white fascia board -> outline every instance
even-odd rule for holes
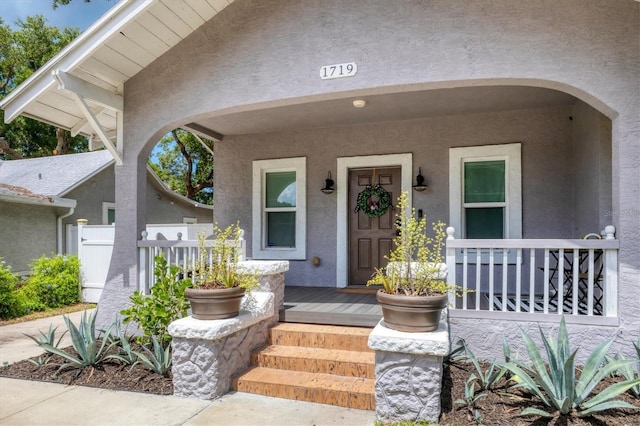
[[[9,123],[23,112],[30,103],[56,83],[50,74],[54,69],[58,69],[69,72],[91,55],[113,35],[119,31],[125,25],[133,20],[158,0],[120,0],[117,4],[73,41],[51,59],[8,95],[0,101],[0,109],[5,110],[5,123]]]
[[[123,96],[118,95],[86,81],[73,76],[59,69],[54,69],[51,74],[58,83],[58,89],[71,91],[104,107],[117,111],[123,111]]]
[[[51,196],[47,196],[45,199],[32,197],[11,195],[5,194],[0,194],[0,201],[12,203],[34,205],[40,205],[54,207],[71,208],[75,208],[77,204],[76,200]]]

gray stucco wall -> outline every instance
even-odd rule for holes
[[[575,220],[574,227],[574,233],[576,237],[584,236],[589,233],[597,233],[606,226],[613,223],[611,212],[611,144],[610,121],[592,108],[582,102],[577,102],[574,108],[572,117],[573,129],[573,150],[574,154],[573,169],[574,189],[573,200]]]
[[[9,264],[14,272],[29,272],[29,264],[34,260],[43,256],[49,256],[56,253],[56,213],[55,208],[45,206],[9,203],[2,201],[0,205],[0,257]],[[24,230],[30,230],[27,235]]]
[[[216,221],[233,222],[238,218],[247,232],[248,252],[251,252],[252,160],[307,156],[307,261],[291,261],[286,278],[287,285],[335,286],[336,268],[336,194],[326,195],[320,191],[328,170],[335,174],[337,157],[411,152],[413,156],[413,176],[420,165],[429,187],[426,192],[412,194],[414,207],[425,211],[428,220],[449,222],[449,148],[517,142],[522,142],[523,198],[523,238],[573,238],[573,218],[574,212],[572,174],[573,151],[571,139],[572,123],[569,119],[572,105],[495,113],[448,116],[324,129],[229,137],[216,145]],[[316,255],[323,260],[319,267],[312,266],[311,260]],[[599,221],[596,213],[592,220]]]
[[[120,215],[112,264],[102,301],[109,301],[101,311],[103,325],[125,304],[136,283],[136,237],[146,222],[145,189],[145,160],[154,142],[166,131],[204,115],[256,110],[284,105],[380,93],[461,86],[514,84],[544,87],[565,91],[591,105],[611,119],[612,191],[612,218],[620,237],[619,333],[627,339],[636,335],[640,312],[634,302],[640,297],[640,185],[637,175],[640,164],[640,97],[637,77],[640,72],[640,4],[632,0],[589,1],[585,0],[471,2],[464,0],[441,2],[392,2],[380,0],[365,3],[333,0],[321,2],[237,0],[217,16],[125,84],[124,164],[116,169],[117,203],[129,207]],[[320,65],[356,60],[359,69],[357,77],[326,82],[317,78]],[[455,324],[458,333],[473,336],[478,322],[461,320]],[[331,164],[319,164],[317,174],[309,175],[310,184],[321,183]],[[359,153],[381,145],[381,141],[352,141]],[[446,177],[427,174],[435,189],[445,187]],[[539,181],[534,184],[556,191],[555,182]],[[442,207],[426,205],[436,216]],[[541,229],[543,218],[539,219],[533,229]],[[484,126],[477,127],[477,135],[484,134]],[[227,192],[227,197],[245,197]],[[427,160],[416,158],[416,166]]]

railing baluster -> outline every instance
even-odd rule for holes
[[[466,310],[467,308],[467,304],[468,292],[467,294],[468,286],[468,280],[467,282],[468,274],[468,249],[464,248],[466,249],[463,249],[463,309]]]
[[[494,249],[490,247],[489,252],[489,310],[492,311],[494,310],[493,306],[494,288]]]
[[[564,313],[564,302],[563,298],[565,289],[564,288],[565,279],[564,262],[564,249],[559,249],[557,270],[557,279],[558,313],[560,314]]]
[[[530,251],[530,260],[529,267],[530,271],[529,288],[529,312],[533,313],[535,310],[535,305],[534,301],[535,297],[535,249],[531,248]]]
[[[508,260],[507,249],[503,249],[502,274],[503,274],[502,287],[502,311],[505,312],[507,311],[506,306],[507,296],[508,270]]]
[[[543,277],[544,283],[543,306],[543,312],[548,315],[549,309],[549,249],[544,249],[544,270]]]
[[[573,255],[572,286],[572,293],[573,311],[573,315],[578,315],[578,304],[579,270],[579,249],[572,249]]]
[[[516,259],[517,257],[516,264],[516,304],[515,306],[516,312],[521,312],[521,297],[522,275],[522,266],[521,268],[522,260],[522,248],[516,248]]]
[[[587,305],[587,313],[589,316],[593,316],[594,294],[594,250],[589,248],[588,253],[588,274]]]
[[[475,310],[480,310],[480,304],[481,282],[481,264],[482,266],[481,259],[481,248],[476,248],[476,278],[475,287],[476,291],[475,292]]]

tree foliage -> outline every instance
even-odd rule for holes
[[[213,171],[214,165],[213,156],[208,149],[212,149],[213,145],[212,141],[198,137],[193,134],[181,129],[175,129],[160,140],[150,158],[149,164],[156,174],[173,190],[191,199],[203,204],[213,204]]]
[[[4,98],[76,37],[80,34],[78,28],[69,28],[59,29],[54,26],[48,26],[45,18],[41,14],[15,22],[18,29],[14,30],[0,18],[0,98]],[[68,131],[57,132],[55,127],[22,116],[17,118],[8,124],[4,124],[4,111],[0,111],[0,159],[11,159],[46,156],[51,155],[57,147],[59,154],[86,151],[87,147],[86,138],[78,136],[72,139]]]

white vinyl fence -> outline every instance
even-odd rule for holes
[[[98,303],[107,278],[113,247],[115,229],[114,225],[84,225],[80,224],[77,228],[77,251],[80,262],[80,281],[82,298],[83,302]],[[196,246],[198,234],[203,233],[208,236],[213,233],[213,224],[149,224],[146,231],[147,239],[161,242],[184,239],[189,240]]]

